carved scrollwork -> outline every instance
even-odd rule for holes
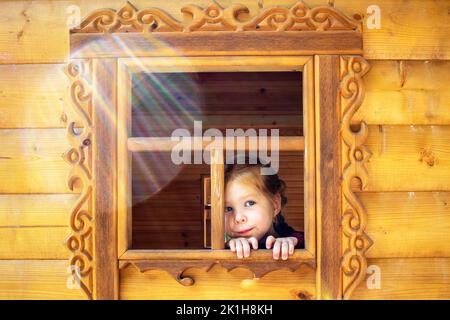
[[[340,30],[358,30],[358,24],[341,13],[331,6],[323,6],[310,8],[302,2],[298,2],[290,8],[279,7],[267,8],[258,16],[248,23],[243,26],[243,30],[276,31],[317,31]]]
[[[104,9],[95,11],[82,21],[79,27],[71,30],[72,33],[104,33],[145,32],[183,32],[206,31],[325,31],[356,30],[360,29],[360,24],[346,16],[331,6],[322,6],[310,8],[300,0],[290,8],[277,6],[263,9],[258,15],[245,21],[240,18],[243,13],[247,16],[250,11],[246,6],[239,4],[231,4],[228,8],[223,8],[214,1],[206,9],[195,5],[189,5],[181,8],[181,12],[190,17],[181,22],[172,17],[161,9],[153,8],[138,10],[128,1],[120,10]]]
[[[185,31],[230,31],[243,30],[238,26],[241,24],[237,18],[241,12],[249,13],[248,8],[240,4],[233,4],[225,9],[221,8],[217,3],[213,3],[204,9],[194,5],[190,5],[182,8],[181,12],[190,14],[192,17],[192,21],[186,25]]]
[[[185,270],[192,268],[202,269],[206,272],[210,271],[215,265],[219,265],[227,270],[228,272],[236,268],[246,268],[253,272],[253,278],[261,278],[270,272],[283,269],[287,269],[294,273],[303,263],[315,269],[316,265],[314,260],[308,261],[291,260],[274,262],[270,261],[249,261],[243,262],[240,260],[232,260],[178,260],[174,261],[166,260],[148,260],[122,261],[120,265],[121,270],[131,264],[142,273],[151,270],[163,270],[170,274],[174,279],[184,286],[191,286],[195,284],[195,279],[184,275]]]
[[[66,245],[72,253],[69,260],[71,273],[75,280],[90,299],[92,299],[93,277],[93,249],[92,180],[92,114],[91,71],[90,61],[77,60],[70,62],[66,69],[67,74],[71,81],[69,92],[71,100],[70,105],[71,109],[67,110],[65,118],[68,122],[67,127],[67,137],[71,147],[63,155],[64,160],[71,166],[68,177],[68,187],[73,191],[81,189],[80,196],[71,210],[70,221],[71,234],[66,240]],[[73,115],[70,119],[67,114]]]
[[[361,190],[365,190],[368,180],[368,173],[365,165],[371,154],[369,149],[364,145],[368,135],[368,125],[363,121],[355,127],[352,118],[361,105],[364,97],[364,87],[362,77],[369,71],[369,66],[366,60],[358,56],[342,56],[340,60],[340,84],[342,119],[341,135],[343,140],[342,148],[342,176],[343,206],[342,210],[343,250],[342,268],[343,272],[343,291],[344,299],[348,299],[353,291],[366,275],[367,264],[365,253],[373,243],[366,233],[367,215],[364,207],[361,201],[352,189],[353,183],[356,179]]]
[[[183,31],[183,26],[177,21],[161,10],[157,9],[146,9],[139,11],[131,4],[128,1],[121,9],[117,11],[109,9],[103,9],[95,11],[82,21],[79,28],[73,29],[70,31],[73,33],[116,33],[139,32],[154,32]]]

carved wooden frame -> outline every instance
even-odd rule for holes
[[[316,297],[321,298],[349,298],[352,292],[365,276],[366,262],[365,253],[372,243],[365,231],[367,220],[365,209],[352,188],[355,180],[360,180],[359,189],[365,188],[368,176],[364,165],[371,153],[364,145],[369,129],[363,121],[355,131],[352,118],[362,102],[364,95],[362,78],[369,68],[362,56],[361,23],[347,17],[332,6],[309,7],[300,1],[290,8],[280,7],[265,8],[254,17],[248,17],[249,10],[245,6],[234,4],[225,9],[213,2],[206,9],[192,5],[179,9],[182,13],[190,15],[191,19],[179,21],[157,8],[137,10],[128,2],[118,11],[108,9],[95,11],[83,20],[79,28],[72,29],[70,34],[71,60],[66,69],[71,81],[70,90],[71,104],[68,111],[68,140],[71,146],[63,156],[71,167],[68,179],[69,188],[80,191],[80,197],[72,210],[70,222],[71,233],[66,241],[71,253],[70,261],[73,276],[77,279],[89,299],[118,299],[118,268],[132,264],[143,272],[153,268],[161,268],[172,274],[181,284],[190,285],[194,279],[183,278],[183,271],[191,265],[209,270],[217,262],[229,270],[244,264],[251,269],[257,278],[273,270],[287,267],[294,271],[302,262],[316,268]],[[130,57],[225,56],[249,56],[262,54],[268,56],[314,56],[313,81],[309,80],[309,84],[314,93],[316,142],[316,245],[314,255],[300,254],[298,260],[280,261],[267,268],[267,258],[271,257],[263,252],[256,252],[248,262],[230,259],[229,252],[213,252],[210,259],[198,259],[198,252],[176,254],[167,259],[167,252],[161,251],[151,257],[132,252],[118,260],[120,247],[112,246],[105,247],[103,243],[114,243],[118,240],[116,211],[118,207],[117,164],[117,124],[118,100],[117,85],[119,70],[118,59]],[[275,48],[268,48],[268,44],[278,44]]]

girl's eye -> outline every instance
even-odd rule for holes
[[[247,201],[245,202],[245,206],[247,207],[254,206],[252,205],[256,204],[256,202],[252,200]]]
[[[232,207],[225,207],[225,212],[231,212],[232,211]]]

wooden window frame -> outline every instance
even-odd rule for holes
[[[279,268],[297,269],[301,263],[306,263],[316,270],[316,298],[348,298],[364,277],[367,264],[365,254],[372,242],[365,232],[367,217],[354,189],[363,190],[368,178],[365,163],[371,154],[364,144],[369,130],[364,122],[355,123],[352,118],[363,101],[364,89],[362,78],[369,68],[362,55],[362,23],[347,17],[332,6],[309,7],[300,1],[290,8],[274,7],[261,9],[256,16],[248,17],[249,10],[240,5],[222,8],[213,1],[207,8],[188,6],[179,10],[192,15],[192,20],[180,21],[158,8],[137,10],[129,1],[119,10],[103,9],[95,11],[83,19],[79,27],[70,31],[70,60],[66,70],[71,82],[69,92],[71,103],[66,113],[69,148],[63,156],[70,166],[68,182],[71,189],[79,192],[80,196],[72,210],[70,220],[71,232],[66,243],[71,252],[70,261],[74,275],[89,299],[119,299],[119,269],[131,264],[143,272],[150,269],[163,269],[171,274],[183,285],[193,285],[194,279],[182,275],[187,267],[204,267],[207,272],[216,262],[228,269],[243,266],[250,268],[256,278]],[[127,251],[128,237],[120,234],[129,224],[129,218],[119,206],[124,197],[123,186],[116,182],[127,174],[117,168],[124,163],[118,152],[123,148],[117,115],[123,105],[129,105],[130,94],[125,94],[125,87],[117,86],[127,77],[124,68],[148,58],[199,59],[205,61],[218,56],[229,59],[256,56],[278,59],[282,57],[292,57],[305,61],[306,79],[303,94],[313,101],[315,134],[315,205],[314,228],[309,231],[306,250],[299,250],[291,260],[266,262],[272,257],[269,252],[253,252],[250,260],[231,259],[231,253],[224,250],[212,250],[206,258],[203,251],[171,252],[150,252]],[[217,164],[211,173],[219,173],[223,169]],[[316,239],[308,239],[314,232]]]

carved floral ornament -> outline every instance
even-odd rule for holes
[[[310,8],[300,0],[290,8],[277,6],[262,9],[255,17],[243,19],[243,15],[247,17],[250,11],[246,6],[236,3],[224,8],[213,2],[205,9],[194,5],[183,6],[180,11],[187,17],[184,21],[178,21],[162,10],[157,8],[149,8],[138,10],[128,1],[120,10],[107,9],[97,10],[84,19],[78,28],[72,29],[70,33],[116,33],[139,32],[185,32],[208,31],[313,31],[360,31],[360,22],[350,19],[331,6],[321,6]]]

